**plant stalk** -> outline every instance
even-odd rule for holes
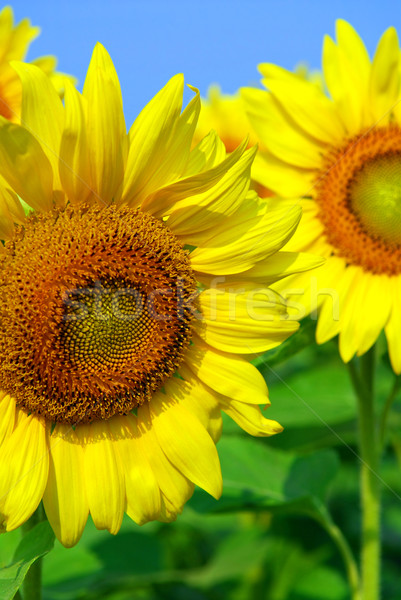
[[[380,478],[378,473],[380,457],[380,443],[376,426],[376,420],[374,408],[374,348],[360,358],[360,371],[359,374],[354,363],[350,363],[350,369],[351,377],[358,400],[361,471],[361,485],[360,489],[362,516],[362,537],[361,560],[362,582],[362,600],[380,600],[380,570],[381,548],[380,510],[381,494]]]
[[[31,565],[22,585],[23,597],[24,600],[42,600],[42,567],[43,557],[40,557]],[[44,511],[42,505],[40,505],[27,522],[22,525],[22,531],[24,535],[36,525],[44,519]]]

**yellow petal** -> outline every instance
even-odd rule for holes
[[[21,115],[21,124],[31,132],[39,142],[53,169],[54,189],[61,189],[58,167],[62,131],[64,124],[64,112],[61,100],[50,80],[39,68],[29,64],[16,62],[12,64],[20,77],[23,89]]]
[[[365,288],[366,292],[355,316],[355,326],[357,333],[357,343],[358,341],[357,355],[359,356],[365,353],[376,341],[388,320],[392,306],[393,300],[391,280],[387,275],[375,275],[365,272],[363,276],[365,283]]]
[[[126,172],[126,178],[124,182],[123,201],[132,206],[137,206],[151,193],[175,179],[183,168],[183,159],[188,160],[190,147],[185,147],[188,141],[181,127],[185,125],[184,131],[188,132],[188,123],[192,124],[198,110],[197,102],[191,104],[189,109],[179,126],[184,84],[183,76],[180,74],[173,77],[144,108],[133,124],[129,133],[130,144]],[[178,152],[176,146],[177,142],[184,142],[182,153]],[[177,127],[180,133],[179,140],[175,137]],[[175,153],[170,153],[171,148],[175,148]]]
[[[19,125],[13,124],[0,117],[0,159],[2,166],[2,175],[17,194],[30,206],[36,210],[41,211],[49,210],[52,205],[53,178],[51,165],[37,140],[25,129]]]
[[[82,203],[93,193],[91,180],[89,156],[90,155],[86,130],[86,116],[87,108],[86,101],[80,93],[67,81],[65,91],[65,100],[66,122],[62,137],[60,151],[60,162],[59,166],[61,182],[71,204]]]
[[[248,229],[233,242],[225,245],[227,235],[232,236],[235,231],[230,228],[221,235],[217,235],[204,243],[209,247],[198,247],[190,255],[192,268],[197,271],[219,275],[226,275],[243,272],[251,268],[259,261],[264,259],[278,250],[286,243],[293,233],[301,218],[301,208],[294,203],[283,206],[282,210],[268,211],[260,217],[255,218]]]
[[[167,507],[168,513],[163,516],[168,520],[174,519],[177,513],[181,512],[184,505],[193,493],[194,485],[170,462],[160,446],[159,442],[155,434],[149,409],[149,405],[146,403],[138,408],[138,429],[139,435],[138,440],[141,446],[143,453],[149,463],[164,497],[168,499]]]
[[[391,363],[395,373],[400,374],[401,372],[401,339],[400,335],[401,327],[401,312],[399,309],[399,299],[401,296],[401,279],[397,276],[392,283],[393,293],[393,304],[390,317],[385,327],[385,331],[386,335]]]
[[[99,421],[88,425],[79,425],[76,429],[80,442],[84,448],[84,472],[86,491],[90,512],[95,526],[99,529],[108,529],[111,533],[116,534],[120,528],[125,508],[125,497],[124,476],[119,456],[116,452],[115,443],[106,422]]]
[[[38,67],[48,75],[50,75],[56,69],[57,65],[57,58],[54,56],[49,55],[45,56],[41,56],[29,62]]]
[[[10,239],[14,233],[14,220],[10,212],[8,204],[7,199],[8,194],[6,189],[1,189],[0,192],[0,239],[5,240]]]
[[[158,518],[161,510],[161,499],[159,486],[141,445],[138,441],[139,435],[136,416],[130,414],[122,417],[113,417],[109,423],[115,442],[116,448],[120,456],[122,466],[124,470],[127,502],[126,512],[139,525]]]
[[[87,103],[87,144],[90,149],[89,155],[92,187],[100,202],[106,204],[119,200],[124,173],[127,149],[127,139],[122,102],[121,91],[117,75],[110,56],[101,44],[97,43],[94,49],[83,88],[83,95]]]
[[[218,394],[214,393],[201,382],[189,369],[184,363],[180,368],[179,372],[183,379],[175,378],[168,381],[165,386],[166,392],[168,396],[178,401],[190,412],[195,415],[215,442],[219,440],[222,429],[222,421],[221,412],[218,401]]]
[[[32,27],[29,19],[24,19],[14,27],[13,18],[13,11],[10,6],[6,6],[0,13],[0,38],[2,42],[0,49],[0,58],[1,62],[14,59],[23,60],[26,55],[29,45],[33,39],[39,35],[40,31],[39,27]]]
[[[322,62],[325,81],[331,96],[337,105],[338,113],[349,135],[353,135],[357,133],[365,126],[369,126],[368,117],[368,103],[367,99],[368,87],[368,82],[367,73],[364,69],[360,70],[358,64],[353,64],[352,55],[344,48],[336,45],[330,37],[326,36],[324,40]]]
[[[258,67],[264,76],[262,83],[268,88],[275,98],[301,129],[318,140],[331,144],[335,144],[341,141],[344,131],[335,106],[314,83],[294,76],[290,79],[278,79],[274,77],[276,69],[274,65],[267,64]]]
[[[251,405],[247,405],[243,403],[227,399],[226,401],[222,400],[220,401],[223,411],[229,416],[245,431],[249,434],[255,436],[270,436],[280,432],[284,429],[278,422],[267,419],[263,416],[259,406]]]
[[[220,465],[216,448],[214,442],[196,417],[187,410],[181,403],[168,398],[163,393],[156,393],[149,404],[153,428],[160,445],[170,462],[189,479],[204,489],[217,499],[221,494],[222,484]]]
[[[290,197],[303,196],[310,194],[316,177],[315,171],[310,169],[302,169],[293,165],[284,162],[276,157],[272,154],[265,151],[259,151],[256,156],[252,168],[252,179],[268,189],[286,198]]]
[[[49,476],[43,499],[46,515],[59,541],[66,547],[71,547],[79,541],[85,526],[89,511],[88,501],[86,497],[84,467],[84,451],[72,426],[57,424],[49,439],[50,451]]]
[[[186,351],[185,363],[199,379],[213,390],[230,398],[250,404],[269,404],[268,392],[266,384],[261,374],[252,364],[238,356],[228,354],[211,348],[196,338],[194,338],[194,344]]]
[[[222,162],[226,157],[226,150],[224,145],[215,131],[211,131],[191,150],[187,164],[182,174],[186,178],[193,175],[196,175],[202,172],[210,169]]]
[[[400,52],[397,33],[394,27],[390,27],[383,35],[380,40],[373,60],[370,81],[370,108],[372,117],[375,121],[379,120],[381,125],[388,122],[391,115],[391,110],[400,98],[400,79],[401,75],[400,62]]]
[[[259,262],[252,268],[240,274],[240,280],[247,281],[260,282],[267,286],[283,278],[296,273],[301,273],[308,270],[315,269],[325,263],[325,259],[314,254],[280,251],[260,262]],[[229,286],[234,278],[226,277],[226,284]],[[235,279],[238,281],[238,275]]]
[[[227,292],[217,289],[206,290],[200,294],[199,299],[202,320],[197,329],[199,335],[210,345],[222,351],[243,354],[251,354],[264,352],[278,345],[298,329],[299,325],[296,321],[289,320],[284,300],[274,291],[268,288],[256,288],[252,290],[241,291],[237,293]]]
[[[47,482],[49,462],[46,429],[44,421],[32,415],[28,416],[24,415],[17,427],[0,448],[2,453],[0,464],[0,517],[1,529],[9,531],[18,527],[26,521],[36,509],[40,502]]]
[[[3,441],[7,440],[13,431],[15,418],[15,401],[12,397],[0,391],[0,446],[2,445]]]
[[[246,194],[234,209],[231,214],[219,219],[213,217],[213,212],[211,219],[212,226],[201,232],[202,240],[197,246],[216,247],[224,246],[236,241],[248,232],[248,230],[258,224],[266,211],[266,206],[265,201],[260,199],[254,190],[249,189]],[[197,240],[200,237],[198,231],[192,233]],[[193,230],[197,229],[194,222]],[[188,231],[188,240],[190,235]]]
[[[318,344],[324,343],[339,333],[341,326],[340,320],[342,307],[346,299],[342,290],[348,290],[348,280],[349,274],[345,262],[342,258],[332,257],[327,260],[326,264],[321,268],[316,275],[316,289],[319,294],[319,314],[316,332],[316,340]]]
[[[272,95],[265,91],[254,88],[243,88],[241,91],[249,119],[261,142],[266,149],[277,157],[286,162],[304,168],[318,168],[321,163],[321,152],[325,145],[318,142],[297,126],[295,122],[290,122]]]
[[[343,300],[340,305],[340,310],[341,328],[339,340],[339,349],[341,357],[344,362],[348,362],[356,352],[358,348],[358,331],[356,328],[356,315],[360,309],[361,303],[364,303],[368,279],[359,267],[350,267],[346,270],[349,272],[348,289],[344,286],[344,293]]]
[[[3,202],[7,205],[8,211],[11,218],[14,223],[25,224],[26,220],[25,212],[20,199],[16,193],[11,190],[7,186],[1,193]],[[6,184],[4,181],[4,187]]]
[[[283,249],[287,251],[297,252],[301,249],[305,252],[310,252],[324,257],[332,255],[332,247],[326,241],[323,225],[319,217],[319,207],[316,202],[308,198],[298,200],[298,204],[302,207],[302,217],[299,226]],[[271,198],[272,206],[283,204],[283,200],[279,198]]]
[[[363,41],[353,27],[346,21],[342,19],[338,19],[336,22],[336,37],[338,45],[351,62],[363,81],[366,81],[369,77],[371,65],[370,58]]]
[[[201,232],[208,230],[213,231],[214,227],[224,222],[240,206],[248,191],[249,187],[250,168],[256,151],[256,147],[245,153],[214,187],[204,194],[191,197],[190,204],[185,201],[175,204],[171,210],[171,214],[167,224],[176,235],[184,238],[194,245],[192,235],[195,230],[195,237]]]
[[[155,216],[161,217],[168,214],[173,216],[168,225],[176,232],[179,232],[182,221],[184,221],[184,226],[190,216],[195,216],[206,211],[221,218],[225,213],[230,214],[238,207],[239,201],[233,203],[233,195],[229,193],[233,185],[243,188],[245,183],[249,188],[249,168],[255,151],[250,151],[244,156],[246,140],[232,153],[219,164],[206,171],[185,178],[159,189],[143,203],[143,208]],[[205,228],[205,224],[199,223],[199,229]]]

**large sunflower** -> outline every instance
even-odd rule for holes
[[[383,34],[372,62],[362,41],[348,22],[340,20],[337,24],[337,43],[326,36],[323,49],[323,74],[330,98],[316,86],[275,65],[262,63],[263,82],[269,91],[245,89],[243,93],[251,122],[268,151],[257,157],[257,168],[254,174],[258,181],[284,198],[302,196],[303,218],[296,234],[285,250],[315,252],[327,258],[325,265],[315,273],[290,279],[283,286],[291,291],[304,292],[303,302],[308,311],[318,310],[317,342],[322,343],[338,334],[341,355],[344,361],[350,360],[354,354],[363,355],[375,342],[381,331],[385,328],[392,365],[397,373],[401,373],[401,306],[401,143],[400,54],[396,31],[392,27]]]
[[[276,422],[264,419],[258,405],[268,405],[267,386],[257,369],[244,357],[276,346],[296,329],[297,323],[286,318],[286,307],[280,296],[265,285],[317,262],[304,255],[278,252],[298,226],[300,209],[269,211],[249,189],[249,171],[256,150],[241,146],[229,155],[215,134],[210,134],[191,151],[192,139],[200,107],[198,92],[182,113],[183,76],[175,76],[147,105],[126,134],[119,83],[108,53],[98,44],[91,60],[82,95],[67,84],[64,106],[46,76],[35,66],[13,62],[23,85],[22,126],[0,119],[0,174],[8,184],[1,194],[9,212],[1,219],[4,244],[0,257],[0,354],[0,431],[1,435],[0,488],[1,523],[4,530],[16,528],[30,516],[43,497],[45,510],[56,535],[66,547],[77,543],[90,511],[96,527],[118,532],[124,511],[139,524],[152,519],[171,520],[179,513],[197,484],[218,498],[222,483],[215,443],[220,435],[222,409],[250,434],[268,436],[282,430]],[[19,199],[24,200],[33,210],[26,218]]]
[[[18,121],[20,116],[22,90],[20,80],[14,69],[10,66],[9,61],[16,60],[24,60],[31,42],[40,32],[39,27],[32,27],[28,19],[22,20],[18,25],[14,25],[13,12],[11,7],[7,6],[0,12],[0,114],[12,121]],[[62,95],[66,78],[74,81],[74,78],[55,71],[57,62],[54,56],[43,56],[31,62],[42,69],[50,78],[57,91]]]

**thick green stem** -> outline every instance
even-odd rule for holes
[[[380,540],[380,479],[378,474],[380,445],[375,425],[374,398],[373,389],[374,361],[374,353],[372,349],[360,359],[361,366],[360,375],[356,369],[355,364],[351,363],[350,368],[351,376],[358,399],[361,470],[361,490],[362,524],[362,549],[361,553],[362,569],[362,600],[380,600],[380,555],[381,551]]]
[[[31,566],[24,580],[22,587],[24,600],[42,600],[42,558],[38,558]],[[44,514],[43,507],[40,505],[36,511],[26,523],[22,527],[23,534],[28,532],[36,525],[44,519]]]

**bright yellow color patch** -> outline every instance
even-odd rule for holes
[[[11,6],[6,6],[0,13],[0,115],[11,121],[19,122],[21,112],[22,92],[21,81],[9,61],[20,61],[24,60],[31,42],[40,34],[40,28],[31,26],[29,19],[22,20],[18,25],[14,25],[13,12]],[[64,92],[66,80],[75,81],[73,77],[55,71],[57,63],[56,57],[46,56],[34,60],[31,64],[38,68],[48,76],[53,85],[61,96]]]
[[[202,140],[210,132],[216,132],[223,143],[227,152],[232,152],[244,139],[248,139],[249,146],[255,146],[258,140],[245,110],[245,105],[242,98],[238,93],[232,95],[222,94],[218,86],[212,86],[209,90],[207,98],[202,99],[202,108],[195,132],[193,143],[194,145]],[[261,185],[257,185],[257,193],[262,197],[270,195],[270,191]]]
[[[15,398],[2,389],[0,396],[1,491],[0,512],[3,531],[18,527],[31,515],[42,498],[49,520],[59,540],[68,547],[78,542],[90,512],[96,527],[117,533],[125,510],[139,524],[155,519],[174,520],[198,484],[217,498],[221,493],[222,481],[216,443],[221,433],[223,410],[252,435],[270,436],[282,430],[279,424],[265,418],[258,405],[268,406],[267,386],[260,372],[244,357],[277,345],[298,327],[288,316],[284,300],[264,284],[316,265],[316,259],[281,250],[299,223],[299,209],[290,206],[276,210],[273,204],[266,207],[249,188],[254,149],[246,149],[246,142],[229,154],[213,132],[193,148],[192,140],[200,108],[199,92],[182,111],[183,76],[175,75],[142,111],[127,134],[125,126],[119,82],[110,57],[101,45],[96,45],[82,95],[68,84],[64,104],[38,67],[14,64],[23,85],[22,126],[0,119],[0,174],[5,180],[2,233],[7,244],[0,258],[0,294],[9,286],[14,300],[4,304],[6,312],[30,292],[30,307],[42,320],[36,330],[28,317],[21,323],[31,338],[41,337],[40,353],[34,343],[24,347],[27,367],[21,378],[14,368]],[[72,314],[63,308],[86,289],[125,291],[134,272],[142,299],[152,283],[162,280],[174,258],[186,266],[178,274],[194,282],[188,299],[181,294],[176,302],[178,330],[189,329],[189,336],[172,335],[179,348],[175,368],[160,379],[160,368],[149,366],[150,352],[140,355],[141,343],[129,352],[116,346],[116,337],[124,328],[114,315],[109,332],[106,319],[101,328],[109,353],[107,378],[101,361],[88,360],[89,337],[95,333],[93,299],[83,302],[84,318],[72,326],[62,320]],[[22,409],[26,378],[41,385],[45,377],[69,390],[69,398],[77,399],[78,388],[69,369],[51,369],[60,354],[54,348],[70,348],[72,339],[79,355],[72,351],[74,368],[95,395],[87,398],[97,406],[110,397],[112,385],[124,384],[134,403],[113,416],[96,412],[65,422],[65,398],[58,406],[53,384],[46,388],[56,416],[40,415],[41,406],[33,403],[30,417]],[[28,258],[34,256],[21,241],[37,234],[36,222],[55,231],[33,265]],[[146,375],[155,385],[142,403],[135,403],[138,387],[128,379],[128,366],[134,374],[139,365],[147,368]],[[127,222],[134,212],[151,224],[132,262],[129,252],[140,231],[136,220]],[[3,266],[23,253],[27,256],[24,266],[31,268],[31,277],[21,278]],[[10,358],[15,350],[19,317],[8,319]],[[148,304],[148,316],[154,315],[149,343],[156,343],[162,326]],[[70,256],[68,267],[47,257],[47,246],[54,244],[54,255]],[[153,253],[162,232],[172,240],[160,255]],[[19,197],[34,210],[33,216],[25,217]],[[184,322],[179,301],[186,298],[185,312],[192,315]],[[170,289],[150,289],[160,294],[168,301]],[[171,352],[160,353],[165,367],[171,360]],[[0,370],[17,366],[11,360],[1,362]],[[70,216],[80,220],[81,227],[67,225]],[[97,308],[107,307],[105,319],[113,306],[108,300]],[[123,368],[117,378],[114,365]],[[104,218],[93,222],[93,214]],[[3,376],[5,389],[10,380]]]
[[[392,364],[396,374],[401,372],[400,302],[401,252],[400,174],[401,156],[401,83],[400,52],[396,30],[391,28],[384,32],[372,61],[361,39],[347,22],[339,20],[336,27],[337,41],[325,36],[323,51],[323,76],[329,95],[313,83],[301,80],[292,73],[271,64],[259,65],[267,91],[244,88],[242,95],[250,121],[260,141],[270,153],[256,158],[252,176],[283,198],[277,204],[289,202],[286,198],[300,197],[304,215],[296,233],[286,246],[285,250],[311,252],[326,258],[326,264],[316,272],[294,276],[274,287],[290,299],[299,317],[318,309],[317,341],[321,344],[339,333],[340,352],[344,361],[349,361],[355,353],[360,356],[373,345],[381,331],[385,329]]]

